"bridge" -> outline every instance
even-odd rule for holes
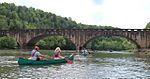
[[[76,50],[79,50],[79,47],[81,47],[86,44],[90,41],[98,37],[103,36],[118,36],[126,38],[136,44],[139,49],[149,49],[150,45],[150,30],[148,29],[33,29],[29,30],[0,30],[0,36],[9,36],[14,37],[20,46],[20,47],[25,48],[27,46],[32,46],[37,43],[40,39],[42,39],[46,37],[53,36],[63,36],[67,38],[73,43],[75,44],[76,48]]]

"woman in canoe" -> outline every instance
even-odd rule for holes
[[[37,60],[38,61],[42,59],[44,57],[46,57],[39,52],[39,46],[38,48],[37,44],[31,52],[31,59],[33,60]]]
[[[65,58],[61,56],[61,51],[59,47],[57,47],[54,51],[54,59]]]

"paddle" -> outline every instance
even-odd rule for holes
[[[68,64],[72,64],[73,62],[73,60],[70,60],[65,57],[64,59],[66,60]],[[72,56],[74,54],[69,55]]]
[[[68,64],[72,64],[73,62],[73,60],[70,60],[66,58],[64,58],[67,62]]]
[[[68,64],[72,64],[73,62],[73,60],[66,60]]]

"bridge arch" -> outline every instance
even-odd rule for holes
[[[68,43],[69,42],[73,44],[75,47],[75,44],[71,41],[73,40],[70,40],[67,36],[59,35],[50,35],[46,34],[48,35],[39,35],[29,40],[25,46],[27,46],[27,48],[29,48],[33,47],[36,43],[42,39],[44,39],[48,37],[54,36],[58,37],[56,36],[62,36],[65,40],[66,38]],[[75,49],[74,48],[74,50],[75,50]]]
[[[101,36],[96,36],[91,38],[84,43],[83,46],[83,47],[87,46],[87,44],[93,40],[98,39],[96,38],[107,37],[119,37],[127,39],[127,40],[135,45],[136,45],[136,46],[139,50],[141,48],[139,44],[134,40],[131,38],[125,36],[117,35],[109,36],[111,35],[99,35]]]

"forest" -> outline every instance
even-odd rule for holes
[[[45,12],[39,9],[36,9],[32,7],[21,6],[17,6],[13,3],[0,3],[0,30],[4,30],[27,29],[63,29],[61,28],[70,29],[118,29],[120,28],[115,28],[111,26],[91,25],[84,24],[80,23],[78,23],[70,18],[72,17],[67,17],[57,16],[57,15],[50,12]],[[136,45],[129,40],[125,38],[113,36],[109,37],[100,37],[89,42],[85,47],[90,49],[97,50],[106,50],[110,49],[115,50],[129,50],[136,49]],[[62,36],[50,36],[50,37],[39,40],[40,41],[36,43],[43,49],[49,49],[49,48],[53,49],[58,46],[65,50],[71,50],[75,49],[75,47],[73,43],[72,43],[66,38]],[[18,45],[14,38],[5,36],[0,38],[0,49],[14,49],[18,48]]]

